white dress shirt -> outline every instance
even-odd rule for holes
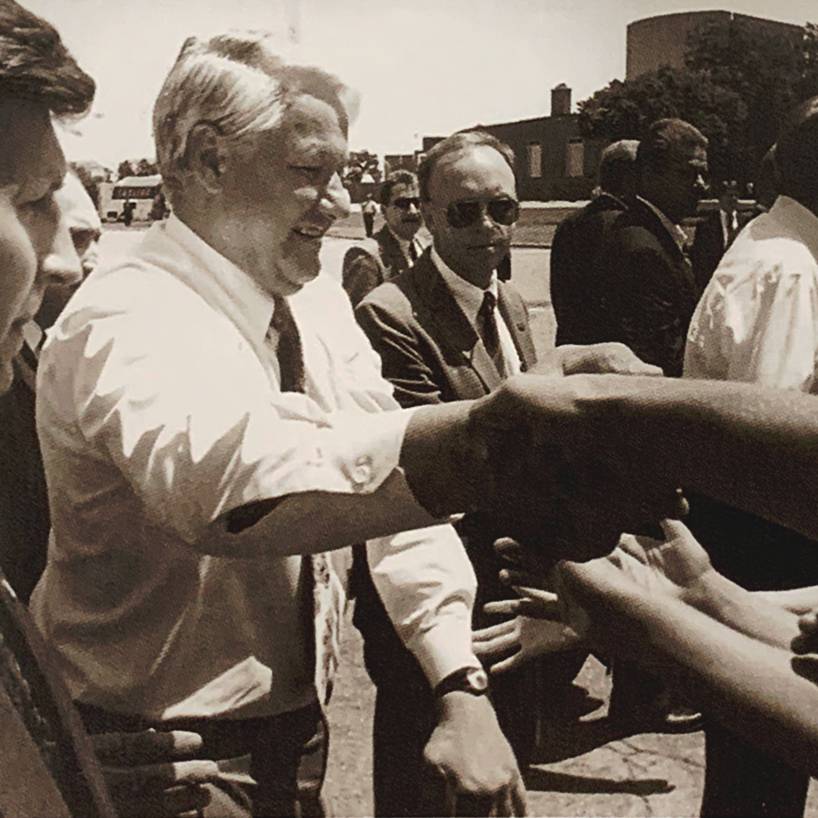
[[[151,228],[133,257],[92,274],[65,309],[42,350],[38,383],[38,426],[48,481],[53,526],[47,568],[31,600],[36,621],[54,649],[63,675],[75,699],[109,709],[157,718],[269,715],[294,709],[315,699],[304,612],[299,591],[302,557],[287,555],[287,542],[272,544],[269,557],[251,559],[207,555],[196,549],[203,531],[226,511],[259,499],[312,492],[353,495],[386,503],[415,502],[396,468],[409,413],[400,410],[380,372],[379,360],[355,322],[347,296],[334,279],[323,274],[289,300],[302,337],[307,394],[280,392],[274,345],[266,340],[274,303],[252,280],[174,217]],[[368,542],[372,576],[395,626],[433,684],[455,669],[477,663],[471,649],[470,623],[475,583],[472,569],[454,529],[444,524]],[[312,493],[293,536],[308,528],[334,547],[329,501]],[[345,587],[349,548],[333,552],[333,582]]]
[[[487,290],[491,292],[495,299],[495,304],[499,305],[499,287],[496,271],[493,272],[487,289],[481,288],[467,281],[452,270],[442,259],[434,246],[431,252],[431,258],[458,305],[472,326],[478,328],[478,316]],[[499,306],[495,306],[494,315],[506,375],[510,377],[521,372],[521,362],[509,329],[500,311]]]
[[[687,377],[754,382],[771,387],[816,392],[816,357],[818,353],[818,218],[799,202],[780,195],[769,212],[759,216],[741,231],[723,258],[706,289],[695,311],[688,334],[684,373]]]

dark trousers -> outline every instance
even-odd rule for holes
[[[365,231],[365,235],[370,238],[373,234],[375,217],[374,214],[363,213],[363,219]]]
[[[773,756],[756,749],[716,723],[707,723],[705,732],[706,772],[701,811],[702,818],[757,818],[796,818],[804,814],[809,781],[808,776],[791,768]]]
[[[709,553],[715,568],[739,584],[751,590],[771,590],[801,587],[818,582],[818,545],[800,535],[756,517],[703,497],[691,497],[690,528]],[[711,720],[705,726],[706,752],[705,783],[701,814],[705,818],[717,816],[803,816],[809,779],[805,774],[795,770]]]
[[[218,783],[209,786],[212,801],[203,811],[204,818],[320,818],[326,814],[321,792],[326,766],[328,743],[327,727],[320,707],[316,704],[294,711],[266,718],[236,719],[181,719],[165,722],[153,722],[137,716],[114,714],[89,705],[77,704],[88,733],[143,730],[149,728],[160,730],[188,730],[201,734],[204,744],[197,758],[229,763],[229,769]]]

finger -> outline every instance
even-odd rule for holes
[[[138,795],[120,799],[115,799],[115,804],[119,818],[143,818],[147,816],[154,818],[177,818],[186,814],[198,815],[211,802],[211,794],[207,789],[201,786],[184,786],[163,791],[159,793],[145,796]]]
[[[136,732],[118,732],[95,734],[90,737],[97,756],[103,764],[130,766],[189,757],[200,751],[203,743],[201,737],[196,733],[188,731],[157,731],[152,729]]]
[[[525,663],[522,659],[522,655],[520,652],[516,652],[509,657],[491,665],[489,673],[494,676],[499,676],[516,669]]]
[[[511,814],[515,816],[523,816],[527,815],[527,795],[525,785],[522,776],[518,774],[512,786],[511,791],[513,810]]]
[[[184,784],[195,785],[218,781],[219,772],[217,764],[209,760],[194,760],[169,763],[154,764],[131,767],[104,767],[103,772],[110,788],[115,792],[137,793],[144,790],[161,790]]]
[[[494,625],[488,626],[484,628],[474,631],[472,635],[473,642],[486,642],[499,637],[515,633],[517,629],[516,617]]]
[[[522,600],[518,599],[512,599],[508,600],[502,600],[486,603],[483,607],[483,612],[488,615],[515,616],[519,613]]]
[[[511,562],[518,563],[524,562],[524,549],[516,540],[506,537],[496,539],[493,545],[494,549],[498,556]]]
[[[801,632],[806,635],[818,632],[818,611],[811,611],[800,616],[798,620],[798,627]]]
[[[791,666],[795,673],[813,683],[818,685],[818,655],[814,654],[809,654],[804,656],[794,656],[791,660]]]
[[[483,642],[473,646],[475,652],[481,659],[490,660],[500,657],[504,657],[513,651],[520,650],[520,644],[518,635],[514,633],[487,642]]]
[[[818,635],[814,634],[806,634],[802,633],[797,635],[791,640],[790,647],[793,652],[800,655],[813,654],[818,653]]]
[[[499,573],[500,580],[505,584],[519,586],[535,588],[539,590],[546,590],[547,578],[545,575],[514,569],[502,569]]]
[[[686,542],[692,542],[697,543],[696,539],[688,527],[684,523],[677,519],[664,519],[659,522],[668,543],[669,542],[677,539]]]

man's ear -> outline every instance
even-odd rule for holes
[[[217,193],[221,190],[225,161],[220,132],[212,124],[203,122],[195,125],[188,135],[186,155],[187,164],[190,170],[209,193]]]

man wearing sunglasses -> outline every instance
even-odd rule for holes
[[[526,306],[512,285],[499,279],[498,271],[509,254],[513,226],[519,215],[512,149],[492,136],[480,131],[455,134],[432,148],[418,171],[421,210],[434,242],[410,270],[372,290],[356,309],[356,317],[382,359],[383,375],[392,382],[397,400],[405,407],[479,398],[494,390],[506,378],[531,368],[537,362]],[[445,804],[431,805],[433,812],[425,813],[419,801],[422,750],[434,725],[437,696],[451,685],[476,694],[486,693],[486,678],[482,671],[445,680],[432,691],[415,660],[400,643],[366,572],[360,570],[355,622],[364,635],[366,665],[378,689],[374,730],[374,782],[376,815],[444,814]],[[584,654],[549,658],[546,674],[536,663],[510,672],[492,682],[492,698],[501,726],[523,769],[533,748],[537,703],[544,697],[538,677],[547,682],[549,697],[556,701],[584,662]],[[507,533],[492,516],[471,513],[458,526],[478,578],[474,625],[480,627],[497,622],[482,615],[482,603],[508,595],[498,582],[499,561],[491,546],[496,538]],[[642,367],[631,355],[630,364]]]
[[[343,285],[354,307],[376,286],[406,271],[417,259],[429,243],[427,235],[420,229],[423,225],[417,179],[414,173],[406,170],[398,170],[389,175],[381,188],[379,196],[385,224],[370,240],[361,245],[350,248],[343,260]]]

